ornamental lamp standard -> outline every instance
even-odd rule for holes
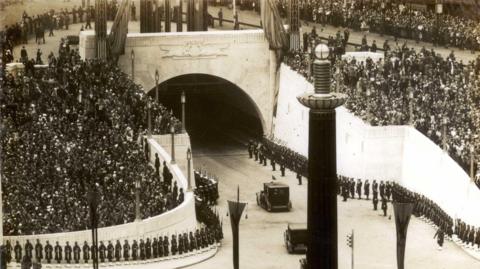
[[[188,182],[187,192],[192,190],[191,177],[191,165],[192,153],[190,148],[188,148],[187,151],[187,170],[188,178],[187,176]]]
[[[159,74],[158,69],[156,69],[155,74],[156,87],[155,90],[155,100],[158,104],[159,100],[159,86],[158,88],[159,80]]]
[[[382,15],[382,19],[383,23],[382,22],[381,36],[383,36],[386,28],[385,23],[386,19],[385,21],[385,11],[386,5],[384,1],[382,1],[381,4]]]
[[[324,44],[319,44],[315,49],[315,60],[313,64],[314,92],[307,92],[297,97],[299,102],[310,109],[309,116],[308,179],[309,178],[307,201],[307,219],[308,237],[306,261],[308,269],[338,269],[338,241],[337,218],[336,175],[336,141],[335,118],[335,109],[345,103],[346,95],[331,91],[331,62],[327,59],[330,49]]]
[[[440,33],[440,16],[442,15],[443,11],[443,5],[442,0],[436,0],[435,10],[436,16],[436,29],[437,27],[436,36],[437,34],[436,38],[433,39],[436,40],[437,45],[440,45],[440,37],[439,39]]]
[[[181,98],[182,114],[182,128],[181,132],[184,133],[186,133],[185,124],[185,112],[186,96],[185,91],[182,91]]]
[[[175,134],[175,128],[173,124],[170,126],[171,140],[171,164],[175,164],[175,144],[174,140]]]
[[[135,184],[135,205],[135,221],[137,222],[141,221],[140,212],[140,199],[141,183],[140,179],[136,179]]]
[[[135,54],[133,48],[131,51],[131,66],[132,74],[131,74],[133,82],[135,80],[134,69]]]
[[[147,106],[148,112],[147,110],[148,120],[148,138],[151,138],[152,136],[152,129],[151,112],[151,104],[150,97],[146,97],[148,98],[147,102]]]

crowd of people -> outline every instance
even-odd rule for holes
[[[89,203],[86,193],[96,189],[100,200],[97,211],[99,216],[99,227],[126,223],[134,220],[135,182],[141,182],[141,213],[143,217],[154,216],[172,208],[178,203],[178,196],[172,197],[173,184],[168,185],[148,162],[140,146],[142,139],[135,139],[147,133],[149,114],[152,122],[152,133],[162,134],[181,131],[181,124],[170,111],[147,96],[139,85],[134,84],[115,64],[94,60],[81,61],[77,51],[61,43],[58,57],[50,55],[48,59],[48,68],[26,70],[25,74],[6,74],[2,81],[1,106],[2,124],[1,143],[2,153],[4,229],[4,235],[17,235],[73,231],[87,229]]]
[[[23,246],[17,241],[13,244],[7,239],[4,249],[5,262],[8,264],[12,262],[20,263],[27,268],[32,268],[28,265],[34,262],[39,264],[64,263],[69,264],[90,263],[95,255],[100,263],[109,262],[130,261],[142,261],[192,253],[212,246],[219,243],[223,237],[221,230],[216,227],[205,226],[193,231],[175,234],[170,236],[165,235],[161,235],[150,238],[143,238],[130,242],[126,239],[121,243],[119,239],[114,243],[111,241],[106,242],[100,241],[98,246],[91,246],[85,241],[83,244],[76,241],[71,244],[67,241],[65,245],[61,246],[57,240],[54,245],[47,240],[42,244],[38,238],[35,243],[27,240]]]
[[[448,14],[443,14],[437,15],[434,9],[414,9],[413,6],[403,3],[386,2],[382,4],[372,1],[357,1],[329,0],[323,1],[299,0],[300,18],[305,21],[318,23],[323,25],[328,24],[338,27],[347,27],[359,31],[368,31],[427,42],[474,51],[480,50],[480,24],[477,17],[472,19],[465,16],[456,16]],[[280,13],[286,16],[288,8],[288,1],[284,0],[279,0],[278,5]]]
[[[346,107],[353,113],[374,126],[411,124],[433,141],[441,146],[469,173],[471,158],[474,158],[474,166],[479,162],[478,155],[480,147],[480,138],[478,134],[480,127],[480,110],[477,106],[480,102],[480,55],[476,60],[465,63],[456,59],[453,52],[445,59],[432,49],[423,48],[418,51],[408,47],[407,43],[400,44],[396,43],[391,46],[387,43],[385,47],[385,58],[375,62],[369,58],[365,62],[354,59],[343,59],[339,57],[331,57],[333,65],[332,72],[333,88],[347,95]],[[296,52],[292,51],[284,58],[284,62],[309,80],[313,80],[310,69],[312,60],[311,53]]]

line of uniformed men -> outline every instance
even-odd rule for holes
[[[206,227],[206,228],[197,229],[195,232],[185,233],[177,235],[172,235],[170,241],[167,236],[160,236],[152,241],[148,237],[145,242],[142,238],[139,243],[134,239],[131,247],[127,239],[122,246],[119,239],[114,246],[110,240],[106,246],[101,240],[98,249],[99,262],[112,261],[119,261],[123,258],[124,261],[133,260],[142,260],[165,257],[165,256],[181,254],[207,247],[215,243],[219,243],[221,239],[221,233],[216,229]],[[24,260],[33,260],[34,257],[37,262],[41,262],[44,258],[49,264],[53,260],[60,264],[64,260],[68,263],[78,263],[82,260],[86,263],[91,259],[93,254],[97,249],[93,246],[89,246],[86,240],[82,248],[76,241],[72,247],[67,240],[65,247],[60,246],[58,240],[53,247],[47,239],[45,247],[38,240],[34,248],[28,239],[23,248],[18,241],[13,248],[8,239],[5,246],[6,260],[9,264],[12,260],[12,256],[18,264]],[[35,256],[32,255],[35,251]]]

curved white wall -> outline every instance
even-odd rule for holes
[[[469,177],[462,168],[436,145],[426,137],[415,129],[409,126],[371,127],[342,107],[336,109],[337,123],[337,172],[342,175],[364,179],[393,180],[413,191],[423,194],[435,202],[453,218],[460,218],[470,224],[480,228],[480,190],[471,182]],[[277,116],[274,120],[274,137],[283,141],[292,149],[307,157],[308,151],[308,108],[302,107],[295,97],[306,91],[313,91],[313,85],[287,66],[282,64],[280,72],[280,87]]]
[[[100,228],[98,230],[99,241],[105,241],[112,240],[112,243],[119,239],[122,243],[127,238],[131,244],[133,239],[138,239],[164,235],[169,235],[180,232],[191,231],[197,228],[197,223],[195,213],[195,202],[193,192],[186,192],[184,202],[180,205],[173,209],[160,215],[139,221],[126,224]],[[57,240],[63,247],[68,240],[71,246],[76,240],[81,246],[85,240],[91,245],[91,229],[84,231],[80,231],[63,233],[32,235],[18,236],[5,236],[4,241],[9,240],[13,245],[17,240],[23,246],[27,239],[34,244],[38,238],[44,246],[47,239],[53,245]],[[166,139],[169,135],[164,136],[155,136],[149,139],[151,159],[153,159],[157,152],[161,160],[165,160],[169,168],[173,175],[173,180],[176,180],[178,185],[186,190],[188,185],[183,166],[185,154],[176,157],[178,164],[170,164],[171,157],[156,140]],[[181,146],[189,140],[187,135],[178,135],[178,140],[184,142]],[[89,219],[83,220],[88,223]]]

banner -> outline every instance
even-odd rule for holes
[[[121,4],[115,17],[108,39],[109,58],[115,60],[121,55],[124,54],[125,46],[126,39],[128,31],[128,26],[130,11],[130,0],[124,0]]]

